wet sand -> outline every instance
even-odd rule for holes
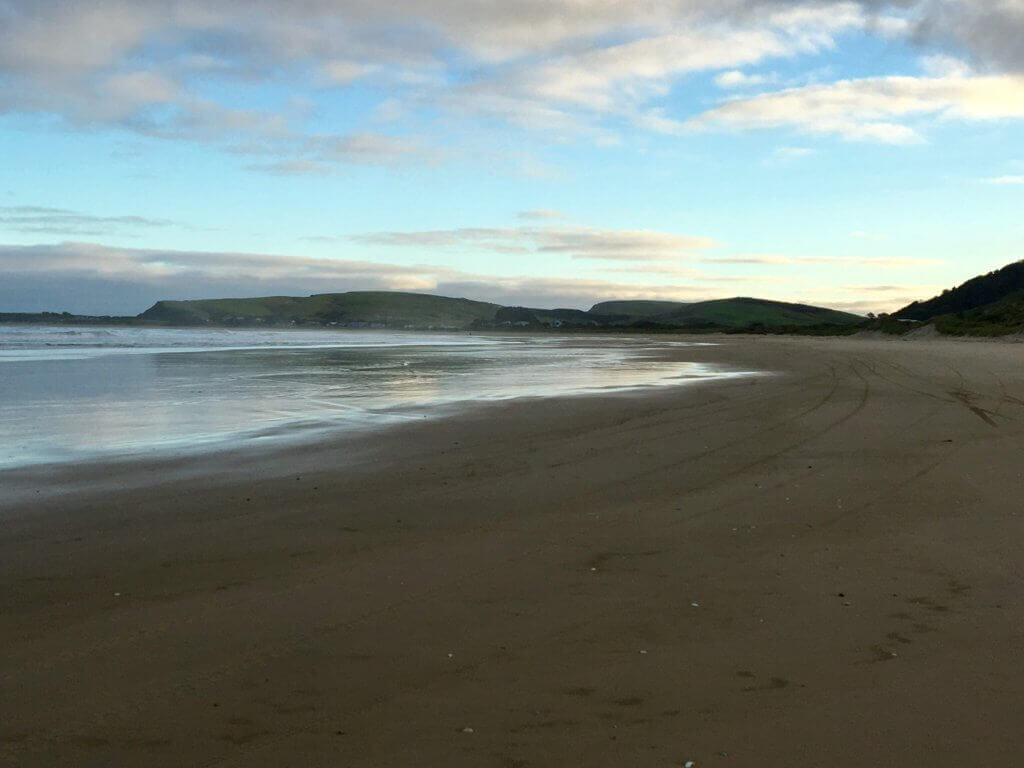
[[[773,374],[614,396],[511,402],[343,441],[198,459],[0,473],[0,764],[18,766],[617,766],[951,766],[1024,765],[1020,723],[1024,686],[1024,345],[999,343],[731,337],[720,346],[683,350],[687,358]]]

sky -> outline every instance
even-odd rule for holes
[[[0,310],[135,314],[160,299],[307,294],[369,289],[409,290],[540,307],[588,307],[595,301],[632,298],[692,301],[741,295],[804,302],[864,313],[890,311],[1024,256],[1024,0],[287,0],[0,0]]]

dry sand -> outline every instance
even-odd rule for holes
[[[818,766],[1018,766],[1024,763],[1024,346],[959,342],[732,338],[687,355],[774,375],[615,396],[517,402],[476,408],[460,415],[307,448],[181,460],[0,474],[0,763],[21,766],[498,766]]]

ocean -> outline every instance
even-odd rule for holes
[[[241,441],[254,443],[316,434],[327,430],[364,429],[435,415],[474,401],[584,394],[657,386],[734,375],[697,362],[666,361],[666,351],[689,343],[632,336],[598,337],[517,334],[493,335],[329,330],[185,329],[0,325],[0,468],[105,458],[215,449]]]

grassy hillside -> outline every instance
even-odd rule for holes
[[[627,316],[637,318],[649,318],[670,313],[687,305],[685,303],[668,301],[634,300],[600,302],[592,306],[589,312],[596,315],[608,315]]]
[[[499,307],[489,303],[421,294],[394,292],[350,292],[338,294],[320,294],[307,297],[275,297],[181,301],[161,301],[140,315],[142,321],[181,325],[335,325],[347,327],[369,326],[395,328],[468,328],[476,321],[491,321]]]
[[[863,321],[861,317],[851,314],[814,306],[742,297],[688,303],[664,301],[611,301],[595,304],[590,313],[609,323],[627,321],[650,327],[667,327],[725,329],[763,328],[768,329],[792,328],[825,325],[850,325]]]
[[[1000,269],[974,278],[927,301],[915,302],[893,314],[898,319],[926,321],[939,316],[965,312],[1001,301],[1008,296],[1024,291],[1024,261],[1018,261]]]
[[[717,326],[727,328],[739,328],[758,327],[769,328],[814,326],[827,324],[850,325],[862,322],[865,318],[852,314],[814,306],[743,297],[728,299],[706,301],[685,305],[670,313],[651,318],[657,323],[684,326]]]
[[[971,310],[940,316],[933,319],[935,327],[941,333],[951,335],[982,336],[992,337],[1024,332],[1024,291],[1020,291],[995,302]]]
[[[855,323],[863,318],[818,307],[748,298],[738,298],[685,304],[676,302],[604,302],[588,312],[572,309],[539,309],[500,306],[496,304],[421,294],[393,292],[351,292],[338,294],[320,294],[307,297],[273,297],[159,302],[138,317],[141,322],[174,325],[232,325],[374,327],[425,329],[512,328],[613,328],[639,324],[639,327],[707,329],[777,329]]]

